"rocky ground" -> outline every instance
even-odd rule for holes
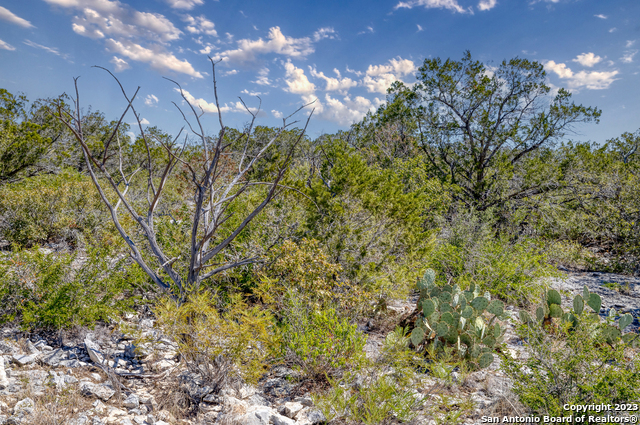
[[[313,406],[308,383],[300,382],[295,371],[285,366],[273,367],[257,386],[227,385],[220,390],[209,386],[196,375],[181,367],[175,345],[159,333],[150,317],[129,316],[120,326],[62,335],[25,335],[14,329],[4,329],[0,339],[0,424],[139,425],[192,424],[301,425],[321,424],[326,422],[321,412]],[[425,374],[415,395],[425,401],[425,408],[413,422],[417,424],[447,423],[444,418],[448,412],[460,410],[461,414],[456,423],[477,424],[484,415],[495,416],[521,414],[516,399],[510,391],[510,382],[499,370],[498,357],[489,368],[462,376],[456,370],[444,379]],[[566,272],[566,276],[550,283],[563,294],[568,306],[574,294],[581,293],[584,284],[603,297],[602,315],[607,314],[611,307],[622,313],[630,312],[636,319],[631,326],[638,330],[640,313],[640,279],[611,274]],[[377,356],[385,335],[378,325],[370,323],[359,326],[368,335],[367,356]],[[505,341],[510,352],[518,356],[524,355],[523,342],[515,335],[512,323],[506,325]],[[415,306],[415,299],[389,307],[398,317],[409,314]],[[134,347],[132,338],[122,333],[123,328],[146,338],[149,342]],[[510,308],[509,314],[515,318],[517,311]]]

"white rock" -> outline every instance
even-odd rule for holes
[[[270,421],[275,425],[295,425],[296,423],[294,420],[287,417],[279,414],[273,413],[270,418]]]
[[[24,412],[28,414],[34,413],[33,412],[35,405],[33,400],[29,398],[26,398],[22,400],[18,402],[17,402],[13,409],[13,414],[17,416],[20,412]]]
[[[100,346],[96,343],[87,337],[84,341],[85,347],[91,360],[95,363],[100,364],[104,364],[104,357],[101,350]]]
[[[21,366],[25,366],[25,365],[33,363],[36,359],[36,356],[29,355],[25,355],[15,354],[12,357],[13,361]]]
[[[4,364],[4,359],[1,355],[0,358],[0,389],[3,389],[8,387],[9,386],[9,382],[5,371]]]
[[[321,423],[327,420],[322,413],[318,410],[314,408],[308,407],[299,412],[296,417],[296,421],[297,425],[313,425]]]
[[[304,407],[301,403],[297,402],[286,402],[279,411],[283,415],[289,418],[295,418],[296,416]]]
[[[123,406],[129,409],[139,408],[138,407],[140,402],[138,395],[134,393],[131,393],[123,402]]]

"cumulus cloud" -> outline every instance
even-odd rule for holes
[[[372,26],[368,26],[367,25],[366,30],[358,32],[358,36],[359,35],[367,33],[373,33],[375,32],[373,27]]]
[[[204,0],[165,0],[168,5],[173,8],[177,9],[181,9],[190,10],[197,6],[204,4]]]
[[[391,84],[396,81],[401,79],[406,76],[415,72],[417,68],[413,62],[407,59],[398,58],[396,59],[391,59],[387,64],[381,65],[370,65],[365,73],[362,84],[367,88],[368,92],[385,93]]]
[[[124,60],[115,56],[114,55],[110,62],[115,65],[115,72],[121,72],[125,70],[130,68],[130,65]]]
[[[255,61],[259,55],[273,53],[285,56],[296,58],[304,57],[314,52],[311,39],[307,37],[301,38],[286,37],[278,26],[270,28],[267,41],[260,38],[256,40],[243,39],[238,41],[238,49],[228,50],[217,55],[215,59],[230,63],[242,64]]]
[[[190,63],[185,60],[180,60],[170,53],[165,51],[159,46],[152,46],[152,48],[147,48],[128,40],[119,41],[112,39],[107,39],[105,42],[106,48],[110,51],[140,62],[148,63],[151,67],[160,71],[165,71],[169,70],[190,75],[197,78],[202,78],[202,74],[194,69]]]
[[[245,89],[241,91],[241,93],[246,94],[253,97],[268,94],[268,93],[257,92],[255,91],[250,91],[246,89]]]
[[[186,30],[193,34],[204,34],[212,36],[217,36],[217,32],[215,29],[215,24],[207,19],[203,15],[196,17],[188,15],[183,16],[183,21],[187,22]]]
[[[597,14],[595,15],[594,16],[601,19],[607,19],[608,17],[606,15],[602,14]]]
[[[406,8],[410,9],[414,7],[422,6],[426,8],[439,8],[451,10],[458,13],[472,13],[471,9],[465,9],[458,4],[457,0],[409,0],[411,1],[404,2],[402,1],[397,4],[394,9],[396,10],[400,8]],[[481,3],[490,3],[495,0],[482,0]]]
[[[315,107],[319,117],[326,120],[331,121],[343,126],[348,126],[362,119],[369,111],[373,111],[383,103],[382,99],[376,98],[372,101],[361,96],[357,96],[353,99],[349,96],[344,96],[341,100],[336,98],[332,98],[329,94],[325,94],[323,102],[317,102],[311,107]]]
[[[11,45],[7,43],[2,40],[0,40],[0,49],[12,51],[17,49]]]
[[[132,60],[148,63],[157,70],[171,70],[200,78],[202,75],[198,72],[185,60],[179,60],[168,50],[167,45],[171,42],[180,38],[182,32],[166,17],[157,13],[141,12],[117,0],[44,0],[49,4],[75,10],[75,15],[72,19],[72,28],[77,34],[97,40],[103,40],[108,51],[124,56]],[[205,33],[212,30],[207,23],[194,18],[194,29]],[[190,1],[193,5],[199,2]]]
[[[260,85],[271,86],[271,83],[272,84],[268,77],[270,71],[269,68],[265,67],[258,71],[258,77],[256,81],[253,82]]]
[[[23,27],[28,28],[34,27],[30,22],[16,15],[9,10],[4,7],[0,6],[0,20],[3,20]]]
[[[285,78],[285,82],[287,85],[286,91],[297,94],[313,94],[315,90],[315,85],[309,81],[303,70],[294,66],[289,60],[284,65],[286,73]]]
[[[337,32],[331,27],[325,27],[317,30],[313,35],[313,40],[316,42],[325,38],[333,39],[337,38]]]
[[[143,125],[148,125],[151,123],[145,118],[143,118],[140,120],[140,124]]]
[[[625,47],[628,48],[632,47],[635,44],[636,40],[627,40],[626,43]]]
[[[481,0],[478,5],[478,9],[482,11],[485,11],[490,10],[496,6],[497,4],[497,0]]]
[[[315,78],[319,78],[325,80],[326,84],[325,91],[338,91],[344,95],[351,87],[357,86],[357,82],[347,77],[342,78],[338,69],[334,69],[334,74],[336,72],[337,78],[330,77],[326,76],[323,72],[318,72],[315,68],[310,66],[309,68],[311,75]]]
[[[626,51],[621,59],[622,62],[625,63],[632,63],[633,61],[634,56],[638,53],[638,50],[636,49],[632,50],[630,50]]]
[[[424,31],[423,27],[421,25],[417,24],[417,32],[419,32]]]
[[[279,119],[283,118],[284,114],[281,112],[276,110],[272,110],[271,112],[274,117]]]
[[[144,100],[145,105],[150,106],[155,106],[159,101],[159,100],[155,95],[151,94],[149,96],[148,94]]]
[[[63,7],[77,9],[80,13],[73,18],[73,28],[76,33],[92,38],[119,37],[131,38],[135,37],[160,42],[166,42],[178,39],[182,33],[167,18],[160,14],[137,11],[131,7],[116,0],[45,0],[47,3]]]
[[[249,114],[242,102],[235,102],[230,105],[226,104],[222,106],[218,109],[215,103],[211,103],[202,98],[196,98],[189,92],[185,90],[181,90],[188,102],[197,109],[201,109],[205,113],[210,113],[214,114],[230,112],[239,112]],[[248,107],[250,112],[259,116],[265,116],[265,112],[253,107]],[[180,89],[174,88],[176,92],[180,93]]]
[[[548,61],[544,63],[545,68],[555,73],[561,79],[567,80],[569,89],[578,89],[585,88],[593,90],[607,89],[613,82],[618,79],[614,77],[618,74],[617,70],[605,72],[593,71],[582,71],[575,73],[563,63],[556,63],[553,61]]]
[[[584,66],[588,67],[592,67],[596,64],[602,61],[601,57],[597,56],[593,53],[589,52],[590,53],[584,53],[579,55],[574,59],[571,61],[579,63]]]

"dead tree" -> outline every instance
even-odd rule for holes
[[[259,110],[253,111],[240,99],[252,119],[241,134],[231,141],[224,139],[229,130],[223,123],[219,105],[214,61],[210,58],[213,71],[213,90],[221,129],[216,139],[206,136],[201,119],[203,111],[198,112],[195,105],[191,104],[177,82],[169,80],[176,84],[192,115],[191,122],[178,105],[174,103],[189,129],[201,146],[204,162],[195,167],[182,157],[188,139],[186,135],[183,144],[178,143],[184,127],[170,143],[156,139],[168,153],[168,160],[159,174],[153,170],[149,136],[142,127],[141,119],[133,104],[140,87],[129,97],[121,83],[109,70],[104,69],[114,78],[128,104],[99,155],[92,153],[83,132],[77,78],[75,78],[75,100],[74,110],[59,103],[55,116],[70,129],[82,149],[88,172],[106,207],[117,230],[129,248],[131,257],[149,276],[157,286],[183,302],[188,288],[198,288],[202,281],[231,268],[256,262],[259,258],[249,257],[229,262],[220,261],[220,255],[261,211],[285,188],[280,183],[291,163],[295,147],[304,136],[312,111],[271,181],[267,182],[250,181],[248,174],[260,159],[275,145],[286,129],[297,122],[287,122],[292,116],[308,105],[304,105],[286,118],[274,136],[261,145],[252,146],[251,136]],[[178,258],[169,258],[157,240],[154,222],[163,191],[177,164],[182,164],[188,172],[193,191],[193,212],[190,235],[190,246],[186,265],[187,273],[182,275],[173,267]],[[132,176],[125,175],[122,165],[122,153],[119,141],[116,137],[119,127],[130,110],[135,117],[148,156],[140,166],[147,175],[147,204],[144,211],[137,210],[127,192]],[[268,189],[261,202],[247,214],[239,224],[225,234],[221,234],[221,226],[232,216],[228,207],[249,188],[256,185],[266,185]],[[134,220],[149,253],[144,254],[121,223],[122,215],[128,215]],[[243,146],[236,168],[229,177],[227,170],[223,172],[223,158],[230,146]],[[117,202],[110,201],[105,191],[106,186],[115,193]],[[112,165],[117,154],[118,166]],[[118,145],[112,144],[115,137]]]

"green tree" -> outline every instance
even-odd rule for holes
[[[455,197],[465,204],[483,210],[547,191],[553,187],[539,181],[529,182],[518,180],[517,166],[530,154],[561,139],[578,123],[598,121],[601,112],[596,108],[577,105],[571,101],[571,93],[561,88],[552,99],[543,66],[539,63],[519,58],[504,61],[497,67],[491,67],[473,59],[467,51],[461,60],[426,59],[417,76],[419,82],[410,88],[401,83],[394,84],[390,91],[388,101],[377,113],[379,123],[401,122],[405,130],[414,129],[412,136],[428,160],[430,172],[444,182],[457,185],[461,190]]]
[[[27,109],[28,99],[23,95],[14,95],[4,89],[0,89],[0,185],[20,179],[19,177],[33,168],[47,151],[52,139],[44,137],[40,134],[41,126],[30,121]]]

